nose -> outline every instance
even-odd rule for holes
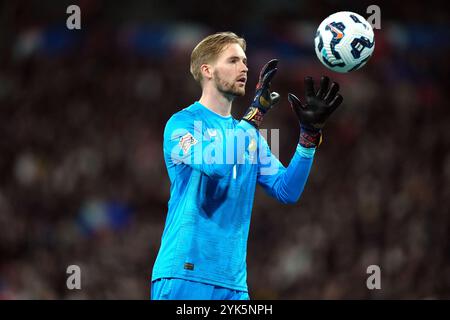
[[[247,73],[248,72],[248,68],[246,64],[242,62],[241,61],[242,67],[243,65],[242,71]]]

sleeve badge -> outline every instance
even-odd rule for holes
[[[188,133],[181,137],[179,143],[180,146],[183,151],[184,154],[187,154],[190,148],[198,142],[191,133],[188,132]]]

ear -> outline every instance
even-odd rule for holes
[[[203,64],[200,66],[200,70],[202,75],[204,79],[212,79],[213,73],[212,66],[208,64]]]

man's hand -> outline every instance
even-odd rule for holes
[[[305,77],[305,91],[306,101],[303,105],[298,98],[293,94],[289,93],[288,98],[292,108],[299,119],[301,131],[299,144],[307,148],[319,146],[321,139],[321,131],[326,121],[331,114],[343,101],[343,97],[338,93],[339,89],[338,83],[334,82],[329,86],[330,79],[324,75],[321,79],[319,91],[315,92],[313,79],[310,77]]]
[[[278,60],[274,59],[268,62],[261,70],[258,83],[256,87],[256,92],[255,97],[251,105],[244,116],[243,119],[247,121],[253,125],[258,129],[263,119],[264,114],[274,106],[278,102],[280,97],[278,93],[274,92],[270,92],[270,87],[271,81],[277,71],[277,66]]]

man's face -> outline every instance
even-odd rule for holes
[[[213,80],[219,92],[235,96],[245,96],[245,87],[247,79],[247,74],[248,70],[247,65],[247,59],[244,51],[239,44],[229,44],[219,56],[213,66]]]

